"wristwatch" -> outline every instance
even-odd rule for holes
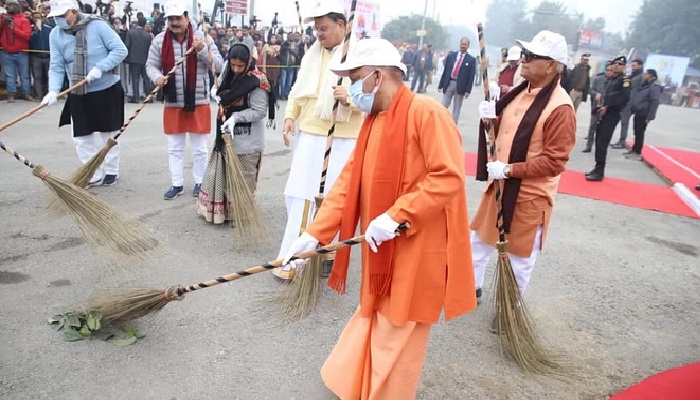
[[[503,172],[506,178],[510,178],[510,172],[511,170],[510,165],[506,165],[503,170]]]

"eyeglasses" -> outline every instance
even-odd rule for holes
[[[550,57],[537,55],[527,50],[523,50],[522,54],[522,58],[523,56],[525,62],[530,62],[535,59],[548,60],[554,60]]]

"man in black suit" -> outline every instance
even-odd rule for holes
[[[476,71],[476,63],[475,58],[468,54],[468,50],[470,42],[467,37],[463,37],[460,41],[460,50],[455,52],[450,52],[445,59],[445,67],[438,88],[438,92],[443,92],[442,104],[448,109],[452,103],[452,114],[454,122],[458,123],[460,113],[463,99],[468,98],[472,88]]]
[[[145,94],[144,92],[145,97],[151,90],[151,82],[146,73],[145,67],[152,39],[151,34],[144,29],[147,20],[143,18],[137,21],[137,27],[134,29],[130,29],[126,35],[125,44],[128,50],[129,75],[131,79],[132,93],[129,103],[139,103],[140,81],[142,77]]]

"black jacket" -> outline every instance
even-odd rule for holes
[[[590,67],[584,69],[580,63],[574,69],[567,74],[567,78],[564,87],[568,94],[572,90],[573,90],[577,83],[581,74],[585,74],[585,86],[582,98],[582,103],[587,101],[590,85]]]
[[[644,117],[644,119],[649,121],[654,120],[660,101],[663,89],[657,81],[656,79],[652,81],[643,83],[641,87],[637,91],[631,101],[631,110],[635,115]]]
[[[619,74],[610,78],[607,83],[606,90],[603,101],[603,106],[606,107],[608,113],[616,112],[619,113],[626,106],[630,99],[630,89],[631,83],[629,77],[623,74]]]

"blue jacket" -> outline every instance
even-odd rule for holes
[[[126,47],[117,33],[113,31],[106,21],[96,20],[87,25],[87,46],[88,50],[87,63],[87,73],[95,66],[104,73],[102,77],[92,82],[86,86],[86,92],[94,92],[107,89],[120,81],[119,73],[114,74],[113,70],[122,63],[128,54]],[[63,85],[64,73],[68,75],[69,81],[71,86],[75,84],[72,79],[74,55],[75,37],[56,26],[50,33],[50,44],[51,58],[49,70],[49,91],[58,93]]]
[[[476,61],[474,57],[466,53],[462,59],[462,64],[459,70],[457,80],[457,86],[456,90],[457,94],[462,95],[466,93],[471,93],[473,83],[476,71]],[[450,82],[453,69],[458,57],[459,51],[452,51],[447,56],[445,60],[444,70],[438,87],[439,90],[446,90]]]
[[[49,54],[48,52],[50,49],[49,42],[50,44],[50,34],[52,30],[51,26],[46,25],[42,25],[41,31],[33,30],[31,35],[30,40],[29,46],[30,50],[37,50],[46,51],[46,53],[41,53],[29,52],[30,56],[37,58],[49,58]]]

